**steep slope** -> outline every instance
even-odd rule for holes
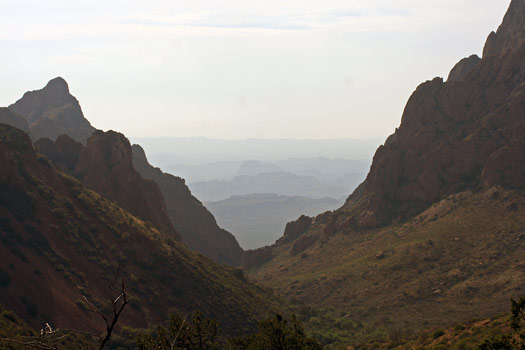
[[[399,127],[376,152],[368,177],[336,212],[319,215],[302,226],[299,222],[289,225],[298,226],[293,235],[286,235],[273,246],[245,253],[245,265],[258,280],[276,288],[281,294],[329,309],[336,308],[332,313],[344,312],[350,319],[370,321],[392,328],[420,326],[424,322],[430,325],[447,324],[504,311],[508,298],[525,294],[525,137],[525,45],[522,39],[525,32],[525,0],[513,0],[495,39],[488,38],[487,47],[493,45],[479,62],[446,83],[439,77],[420,85],[409,99]]]
[[[168,214],[175,228],[182,237],[182,241],[192,249],[220,262],[235,266],[240,266],[243,251],[234,236],[218,226],[212,214],[204,207],[200,201],[193,196],[182,178],[165,173],[149,164],[143,149],[138,145],[132,145],[133,167],[146,179],[154,181],[159,187],[164,197]]]
[[[270,312],[277,303],[266,291],[247,281],[239,270],[224,266],[189,250],[170,235],[160,231],[85,187],[76,179],[56,170],[45,157],[36,154],[27,135],[17,129],[0,124],[0,239],[0,301],[35,327],[46,321],[55,326],[91,331],[101,331],[102,325],[97,315],[87,311],[82,294],[104,310],[109,296],[107,287],[114,278],[117,271],[124,280],[132,303],[122,316],[122,325],[142,327],[161,321],[173,310],[183,313],[199,308],[204,314],[219,320],[229,334],[245,331],[254,327],[257,318]]]
[[[45,137],[55,140],[59,135],[66,134],[84,144],[88,138],[96,129],[84,118],[81,108],[77,99],[69,93],[69,87],[64,79],[60,77],[50,80],[47,85],[42,89],[25,93],[23,97],[7,108],[26,119],[35,140]]]
[[[104,132],[96,130],[88,140],[85,147],[73,140],[68,135],[62,135],[54,142],[48,139],[40,139],[35,144],[39,152],[43,154],[60,169],[80,179],[84,185],[118,204],[134,215],[150,222],[161,231],[169,233],[180,238],[167,214],[163,196],[158,186],[152,181],[142,178],[138,172],[133,168],[131,147],[124,135],[113,131]]]

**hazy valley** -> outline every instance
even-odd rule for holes
[[[439,77],[419,84],[408,100],[397,128],[386,140],[364,139],[305,140],[289,139],[131,138],[117,131],[101,131],[91,124],[64,78],[53,78],[41,89],[27,92],[8,107],[0,108],[0,349],[174,349],[281,350],[360,349],[469,350],[523,349],[525,345],[525,0],[512,0],[500,27],[486,38],[482,57],[472,55],[458,61],[445,79]],[[238,98],[239,105],[245,109],[247,98]]]

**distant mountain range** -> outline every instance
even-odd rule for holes
[[[240,196],[233,196],[227,199],[214,202],[205,202],[206,207],[213,213],[219,225],[234,234],[242,247],[246,249],[253,249],[274,243],[280,236],[290,218],[296,218],[302,214],[313,216],[329,210],[334,210],[341,206],[342,202],[331,198],[314,199],[297,196],[287,196],[272,194],[251,194]]]
[[[245,175],[236,177],[229,181],[212,181],[189,184],[190,188],[195,195],[205,201],[215,201],[224,199],[236,195],[245,195],[257,193],[270,193],[289,196],[300,196],[312,198],[342,198],[341,194],[350,193],[364,177],[364,175],[354,174],[345,185],[333,185],[329,183],[321,181],[312,176],[300,176],[292,173],[284,172],[273,172],[271,173],[261,173],[256,175],[250,176]]]
[[[265,162],[273,162],[293,158],[312,158],[323,157],[343,159],[366,160],[371,159],[378,145],[383,141],[379,138],[353,139],[322,139],[318,140],[312,139],[248,139],[234,140],[199,138],[174,138],[168,137],[148,138],[130,137],[131,142],[139,144],[143,146],[151,163],[167,171],[169,166],[179,164],[190,166],[221,161],[232,161],[241,162],[249,160],[257,160]]]

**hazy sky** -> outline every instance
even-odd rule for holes
[[[446,77],[451,67],[460,59],[473,53],[481,53],[486,36],[500,24],[510,0],[315,0],[227,0],[223,1],[185,0],[114,1],[80,0],[0,0],[0,105],[6,106],[20,98],[25,91],[42,88],[52,77],[61,76],[68,81],[72,94],[78,98],[86,116],[96,128],[118,130],[129,136],[203,136],[219,138],[290,138],[385,137],[398,126],[406,100],[419,83],[437,76]]]

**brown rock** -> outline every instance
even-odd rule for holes
[[[180,234],[184,243],[190,248],[219,262],[234,266],[240,266],[243,253],[242,249],[233,235],[218,226],[214,217],[190,191],[186,185],[184,179],[165,173],[149,164],[143,149],[138,145],[132,145],[133,167],[145,178],[154,181],[159,187],[164,197],[168,214],[175,228]]]
[[[525,0],[512,0],[502,23],[496,32],[491,32],[487,39],[483,52],[483,57],[493,56],[497,56],[504,53],[504,51],[511,49],[522,44],[525,39]]]
[[[81,151],[74,172],[75,176],[79,178],[88,187],[117,203],[132,214],[150,222],[161,231],[174,235],[180,238],[167,214],[163,196],[158,186],[153,181],[143,179],[133,167],[131,145],[124,135],[113,131],[104,132],[96,131],[88,140],[87,144]]]
[[[451,70],[447,79],[447,82],[460,82],[464,81],[465,77],[470,73],[481,60],[478,55],[471,55],[471,56],[463,59],[458,62]]]
[[[47,138],[42,138],[35,142],[35,147],[38,152],[44,155],[59,169],[69,174],[74,175],[75,173],[75,168],[79,158],[83,145],[66,135],[60,135],[55,142]]]

